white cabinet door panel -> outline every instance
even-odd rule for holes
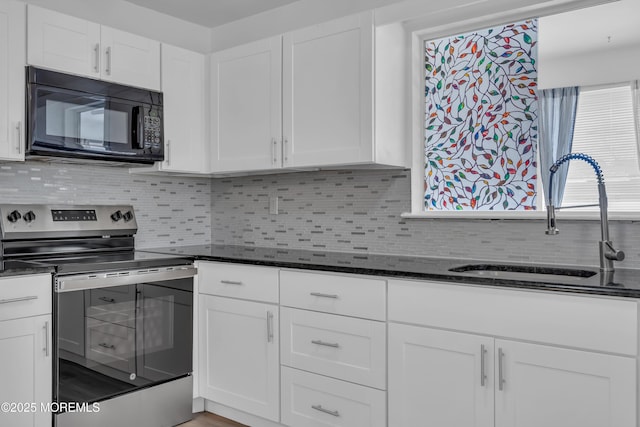
[[[389,323],[388,373],[389,413],[389,425],[395,427],[435,426],[440,427],[493,427],[494,418],[493,361],[493,339],[474,335]],[[482,349],[486,351],[483,357]],[[484,380],[480,379],[484,373]]]
[[[278,306],[206,295],[201,295],[199,304],[200,390],[200,395],[205,398],[230,407],[275,421],[279,421],[279,351],[278,328]]]
[[[269,169],[281,166],[281,50],[281,36],[268,39],[213,54],[211,58],[212,122],[212,171],[217,172]]]
[[[109,27],[101,26],[101,36],[103,53],[102,79],[118,83],[160,91],[160,42]]]
[[[37,405],[37,410],[33,411],[0,412],[0,425],[15,427],[51,427],[51,413],[40,409],[40,404],[51,402],[52,378],[51,315],[38,316],[14,320],[8,320],[0,322],[0,395],[0,402],[27,404],[33,403]]]
[[[0,159],[9,160],[24,160],[24,134],[25,70],[24,72],[26,41],[25,35],[26,30],[25,5],[19,2],[11,1],[0,1]]]
[[[636,359],[554,347],[501,340],[496,340],[495,370],[499,373],[501,361],[504,383],[501,391],[496,383],[496,427],[636,427]],[[498,351],[503,351],[504,357],[498,357]]]
[[[86,20],[29,5],[28,10],[28,64],[95,78],[100,78],[100,25]]]
[[[165,142],[165,160],[161,166],[162,170],[181,172],[203,173],[207,171],[208,163],[206,145],[206,108],[205,55],[169,45],[162,44],[162,62],[161,71],[162,77],[164,132]]]
[[[285,34],[283,44],[283,136],[285,140],[283,166],[288,167],[330,165],[373,162],[373,29],[371,13],[364,13]]]

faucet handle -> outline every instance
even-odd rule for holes
[[[623,261],[625,258],[625,253],[621,250],[617,250],[613,247],[611,242],[605,242],[605,252],[604,254],[607,259],[614,261]]]

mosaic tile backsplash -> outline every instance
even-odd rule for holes
[[[599,221],[559,221],[560,234],[556,236],[545,236],[546,225],[544,220],[493,220],[401,219],[399,214],[410,210],[410,171],[363,170],[359,171],[327,171],[217,179],[212,182],[212,243],[352,252],[462,258],[503,261],[585,265],[598,265]],[[625,251],[628,258],[616,266],[638,267],[640,259],[640,225],[633,221],[612,221],[611,236],[617,247]],[[269,197],[279,197],[279,215],[269,215]]]
[[[88,204],[130,204],[134,206],[139,229],[136,238],[136,247],[143,248],[175,245],[208,244],[211,240],[211,180],[203,178],[190,178],[129,174],[129,168],[42,162],[10,163],[0,163],[0,203]]]

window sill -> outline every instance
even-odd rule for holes
[[[443,211],[439,212],[435,211],[428,211],[430,212],[402,213],[400,218],[407,219],[433,219],[462,220],[546,220],[546,211],[506,211],[502,212],[484,211]],[[556,212],[556,217],[559,221],[566,220],[589,220],[600,221],[600,216],[598,211],[565,211],[561,210]],[[608,217],[610,221],[640,221],[640,212],[608,212]]]

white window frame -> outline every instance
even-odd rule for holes
[[[490,15],[486,15],[443,25],[433,25],[432,18],[417,19],[405,22],[405,28],[410,35],[411,62],[410,67],[411,81],[409,98],[411,103],[411,180],[411,211],[401,214],[401,218],[412,219],[498,219],[531,220],[546,219],[546,211],[544,207],[544,198],[539,190],[543,190],[540,173],[538,173],[536,211],[425,211],[424,206],[424,121],[425,113],[424,90],[424,41],[441,39],[445,37],[538,17],[547,16],[593,5],[602,4],[587,0],[577,0],[571,1],[555,0],[532,6],[526,6]],[[585,211],[559,210],[556,215],[558,219],[583,220],[599,220],[599,212]],[[609,212],[609,220],[639,220],[640,213],[632,212]],[[597,188],[594,180],[594,204],[598,199]]]

